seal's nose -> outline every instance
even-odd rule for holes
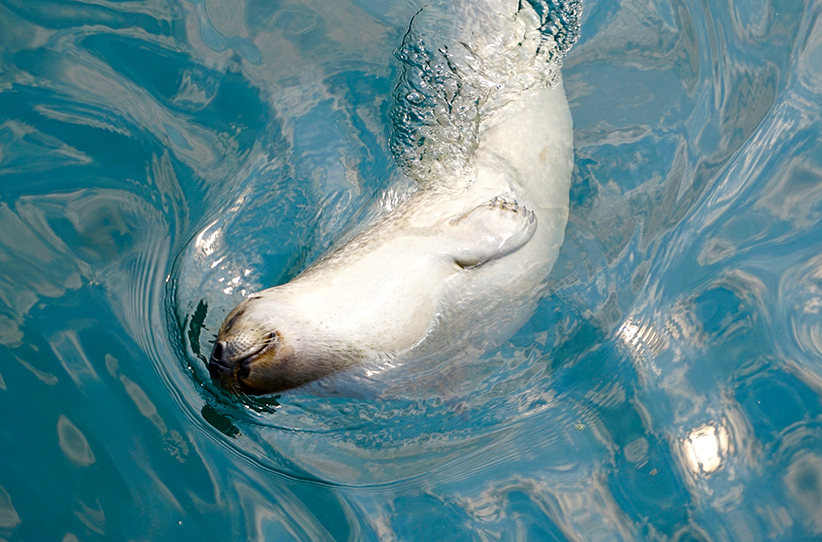
[[[231,371],[231,368],[223,357],[226,345],[224,341],[218,341],[215,345],[210,358],[208,366],[209,372],[212,378],[218,378]]]

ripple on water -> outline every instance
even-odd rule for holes
[[[96,460],[93,452],[84,434],[66,416],[61,415],[57,424],[58,441],[61,449],[68,459],[79,466],[86,467],[92,465]]]
[[[26,429],[57,445],[28,448],[13,423],[2,435],[22,465],[49,465],[49,485],[5,471],[0,490],[0,536],[20,535],[47,504],[66,542],[94,533],[152,537],[135,528],[178,513],[187,528],[221,538],[279,539],[284,531],[305,539],[475,538],[479,531],[497,539],[812,539],[822,533],[820,440],[822,265],[820,258],[820,6],[818,2],[591,2],[583,22],[582,40],[565,63],[565,82],[575,121],[576,163],[569,228],[549,296],[516,338],[477,362],[454,363],[438,372],[439,387],[417,384],[412,373],[387,373],[400,384],[392,388],[358,374],[341,394],[323,386],[267,400],[229,398],[211,384],[204,362],[223,315],[248,292],[287,280],[378,211],[393,206],[408,192],[388,149],[390,99],[421,107],[434,96],[424,77],[392,94],[401,65],[390,58],[417,7],[401,1],[372,18],[369,2],[304,3],[287,7],[216,1],[185,4],[1,2],[0,182],[0,346],[9,352],[0,380],[3,399],[21,403],[34,397]],[[35,493],[64,478],[59,496]],[[102,404],[118,410],[118,427]]]
[[[0,485],[0,528],[7,529],[12,529],[18,525],[21,521],[20,517],[13,505],[11,498],[7,491]]]

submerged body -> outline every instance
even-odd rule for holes
[[[291,389],[353,366],[403,361],[435,354],[446,357],[474,345],[491,346],[513,334],[532,313],[562,243],[568,212],[568,193],[573,164],[572,121],[561,81],[557,76],[551,86],[529,89],[491,113],[478,124],[476,148],[471,153],[466,176],[426,185],[381,220],[286,284],[267,289],[244,300],[229,314],[218,335],[209,365],[211,375],[231,391],[260,395]]]

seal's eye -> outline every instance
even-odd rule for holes
[[[236,312],[224,325],[223,328],[226,332],[229,331],[236,322],[246,311],[241,309]]]

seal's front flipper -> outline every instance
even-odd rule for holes
[[[517,250],[527,243],[533,235],[537,226],[537,220],[534,213],[516,202],[497,197],[486,204],[480,206],[450,221],[447,227],[447,236],[454,242],[452,254],[457,265],[464,268],[476,267],[494,259],[500,258]]]

